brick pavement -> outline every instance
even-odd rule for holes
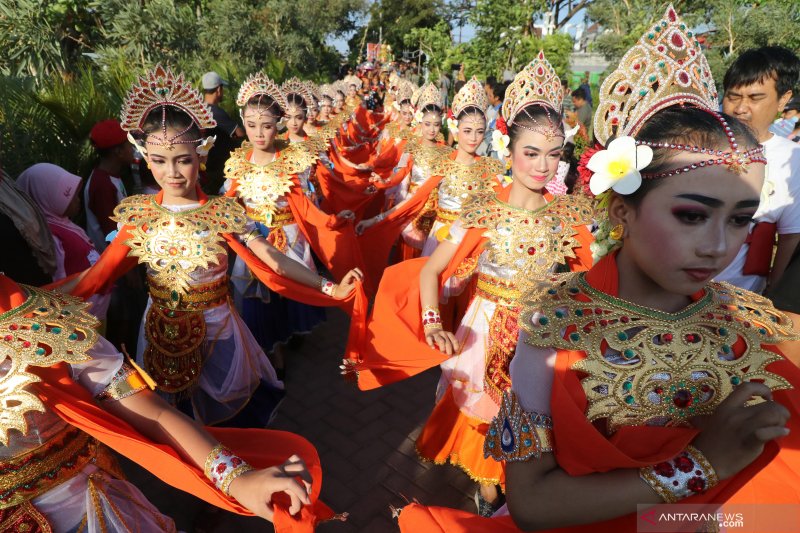
[[[376,533],[397,531],[396,521],[392,519],[389,506],[401,506],[410,498],[426,504],[448,506],[474,511],[473,494],[476,487],[465,474],[450,465],[438,466],[421,462],[417,457],[413,442],[431,410],[439,372],[435,369],[400,383],[374,391],[362,392],[340,377],[338,365],[346,341],[347,317],[339,310],[330,310],[328,321],[316,329],[306,340],[302,347],[287,357],[287,395],[271,428],[295,432],[309,439],[319,450],[324,471],[322,497],[336,512],[349,512],[348,522],[327,522],[317,529],[323,533],[344,533],[357,532]],[[175,518],[180,530],[199,533],[249,533],[272,531],[271,525],[259,519],[247,518],[214,509],[195,499],[172,489],[134,465],[125,464],[129,476],[162,511]]]

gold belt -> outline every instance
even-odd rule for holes
[[[446,224],[451,224],[457,220],[460,215],[460,211],[454,211],[445,209],[438,207],[436,215],[436,221]]]
[[[517,305],[521,297],[521,293],[514,282],[500,278],[481,273],[478,277],[476,289],[476,295],[488,300],[504,306],[512,306]]]
[[[37,448],[13,457],[0,461],[0,510],[15,506],[32,499],[63,483],[78,473],[95,457],[97,450],[97,442],[84,432],[72,426],[66,426],[64,429]]]
[[[189,293],[181,294],[175,290],[160,284],[148,276],[149,291],[154,304],[160,307],[180,311],[201,311],[219,306],[227,300],[228,290],[228,282],[227,277],[205,284],[190,285]]]
[[[262,223],[270,228],[278,228],[295,223],[294,217],[290,208],[287,208],[279,210],[273,213],[271,220],[267,221],[262,211],[249,208],[245,209],[247,214],[251,219]]]

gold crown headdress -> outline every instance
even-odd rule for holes
[[[151,112],[160,107],[162,114],[162,135],[153,133],[148,136],[147,144],[166,146],[170,147],[175,144],[199,144],[197,151],[202,155],[207,155],[216,137],[211,136],[204,139],[190,140],[178,140],[192,127],[190,126],[170,137],[167,133],[166,114],[167,108],[172,107],[183,111],[200,130],[210,130],[217,126],[210,109],[199,92],[192,87],[184,78],[183,73],[177,76],[169,69],[158,65],[138,79],[126,96],[121,113],[121,127],[128,132],[128,140],[145,156],[147,152],[144,142],[135,139],[130,132],[143,132],[144,123]]]
[[[361,78],[355,75],[348,75],[343,78],[343,84],[347,89],[351,85],[355,85],[357,89],[361,88],[362,84]]]
[[[592,175],[589,183],[593,194],[600,194],[611,188],[621,194],[630,194],[638,189],[642,178],[650,179],[667,177],[713,165],[726,165],[730,171],[743,172],[751,162],[766,164],[762,146],[742,152],[731,129],[724,118],[718,111],[718,97],[711,71],[698,42],[679,17],[673,6],[669,5],[662,20],[652,26],[623,57],[617,69],[606,78],[600,89],[600,101],[595,115],[594,128],[596,139],[607,148],[593,155],[586,165]],[[644,124],[656,113],[674,105],[688,105],[709,113],[717,119],[726,135],[729,147],[725,150],[675,143],[634,140],[636,135]],[[639,172],[647,167],[652,158],[652,148],[661,148],[710,155],[709,159],[677,168],[655,173]]]
[[[322,97],[320,93],[319,87],[313,82],[308,80],[302,82],[313,99],[313,103],[318,104]]]
[[[502,107],[501,114],[507,126],[514,124],[515,119],[521,114],[530,117],[527,112],[527,108],[532,105],[541,105],[547,114],[547,124],[541,124],[535,119],[535,126],[527,129],[540,133],[550,140],[556,137],[564,137],[561,115],[563,100],[563,92],[560,78],[541,50],[535,59],[523,68],[515,77],[513,81],[507,88]]]
[[[249,76],[241,86],[237,96],[236,103],[239,108],[244,108],[249,100],[256,96],[266,96],[272,99],[280,109],[280,113],[284,112],[287,107],[286,97],[277,84],[263,73],[259,72]]]
[[[319,87],[319,91],[321,98],[327,98],[333,100],[336,95],[336,91],[334,87],[330,84],[324,84]]]
[[[294,77],[293,77],[283,83],[281,87],[281,91],[287,99],[287,107],[288,105],[288,96],[291,94],[295,94],[299,96],[303,99],[306,108],[310,107],[315,104],[313,94],[308,88],[307,84]]]
[[[474,76],[458,91],[453,100],[452,107],[452,114],[456,117],[464,110],[470,107],[474,107],[478,109],[484,114],[489,105],[488,99],[483,84],[477,80]]]
[[[429,83],[420,89],[416,103],[417,109],[423,109],[429,105],[434,105],[441,109],[445,108],[440,89],[433,83]]]
[[[396,89],[401,80],[400,76],[398,75],[396,71],[392,71],[389,76],[387,88],[390,93],[393,93]]]
[[[395,94],[395,101],[400,104],[406,101],[411,102],[415,88],[414,84],[409,81],[405,80],[400,80],[396,89]]]
[[[663,19],[651,27],[623,57],[617,69],[606,78],[600,89],[600,102],[595,114],[594,133],[599,142],[604,146],[611,137],[634,136],[645,122],[660,110],[676,104],[690,104],[709,111],[716,111],[718,107],[718,96],[709,65],[694,35],[680,19],[671,4],[667,9]]]

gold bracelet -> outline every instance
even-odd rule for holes
[[[714,469],[702,453],[690,444],[684,451],[670,461],[665,461],[649,467],[644,467],[639,469],[640,478],[646,482],[666,503],[675,503],[685,498],[702,493],[718,484],[719,479]]]

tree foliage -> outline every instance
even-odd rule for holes
[[[407,47],[405,39],[414,29],[435,28],[440,22],[444,21],[445,5],[444,0],[375,0],[368,11],[368,21],[359,27],[349,42],[352,60],[359,60],[359,53],[364,54],[361,46],[362,42],[382,42],[390,45],[395,55],[400,56],[403,50],[415,51],[417,46]]]

